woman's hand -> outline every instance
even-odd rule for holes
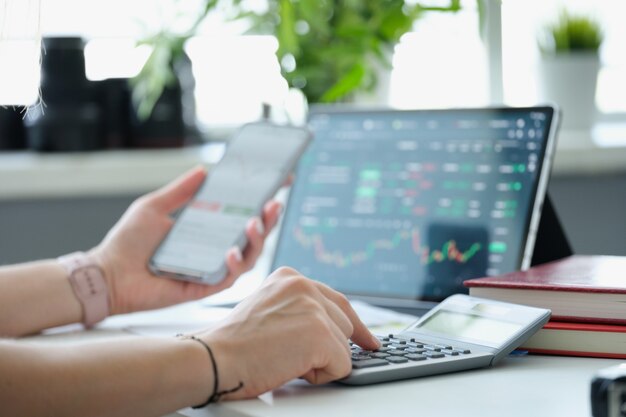
[[[249,221],[246,228],[248,244],[242,254],[238,248],[232,248],[225,256],[229,272],[226,278],[218,284],[212,286],[157,277],[148,270],[148,261],[174,223],[171,214],[182,207],[191,199],[206,177],[206,170],[200,167],[190,171],[171,183],[136,200],[98,246],[89,253],[104,269],[109,288],[111,314],[116,314],[158,308],[211,295],[231,286],[240,275],[252,268],[262,250],[266,236],[275,225],[281,210],[280,204],[274,201],[270,202],[264,207],[262,219],[254,218]]]
[[[253,397],[277,387],[294,378],[302,377],[312,383],[324,383],[347,376],[351,370],[349,339],[366,349],[378,349],[379,343],[357,316],[345,296],[318,282],[307,279],[291,268],[282,267],[266,279],[260,289],[239,304],[227,318],[209,330],[195,334],[211,346],[217,362],[220,391],[232,389],[243,382],[242,389],[227,395],[226,400]]]

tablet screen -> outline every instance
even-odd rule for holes
[[[310,125],[316,137],[300,161],[290,196],[275,256],[274,266],[288,265],[347,294],[380,297],[438,301],[453,293],[466,292],[461,282],[466,279],[509,272],[521,268],[528,241],[530,220],[539,188],[540,176],[548,174],[544,168],[544,156],[551,130],[553,108],[525,108],[419,111],[315,111],[310,117]]]

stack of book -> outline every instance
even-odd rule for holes
[[[552,313],[551,320],[521,347],[535,353],[614,358],[626,358],[626,257],[602,256],[575,256],[544,264],[525,271],[515,272],[499,276],[466,280],[463,284],[469,288],[470,295],[486,298],[551,309]]]

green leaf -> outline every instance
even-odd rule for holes
[[[486,32],[487,18],[487,9],[486,2],[491,0],[476,0],[478,13],[479,23],[479,32],[482,40],[485,41]]]
[[[379,30],[380,33],[385,40],[396,43],[401,36],[412,28],[413,19],[403,12],[404,5],[402,1],[393,5],[384,12],[380,25]]]
[[[321,98],[321,102],[335,102],[345,97],[361,85],[365,75],[365,67],[363,63],[359,62],[354,65],[351,70],[344,75],[332,86],[325,92]]]
[[[603,41],[604,36],[598,22],[591,18],[580,15],[573,15],[563,9],[561,12],[557,21],[548,25],[546,29],[547,35],[545,41],[540,43],[540,49],[545,53],[577,51],[588,51],[597,52]]]
[[[455,12],[461,9],[460,0],[450,0],[442,6],[418,3],[406,4],[404,0],[268,0],[268,10],[250,18],[255,30],[270,28],[280,42],[277,54],[279,61],[287,54],[292,54],[296,61],[296,68],[290,72],[283,71],[283,75],[289,84],[301,88],[310,103],[322,101],[326,102],[346,99],[357,90],[366,90],[374,87],[376,83],[376,69],[380,64],[390,68],[389,53],[403,34],[412,29],[414,23],[425,11],[436,12]]]
[[[333,13],[333,2],[329,0],[300,0],[297,7],[299,18],[306,22],[309,26],[311,31],[321,38],[328,38],[332,33],[332,29],[330,26],[330,19]]]
[[[290,0],[280,0],[280,24],[279,22],[277,37],[279,41],[279,57],[289,53],[296,55],[299,51],[299,43],[295,28],[296,23],[294,6]]]

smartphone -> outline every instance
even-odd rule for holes
[[[247,242],[245,231],[246,224],[251,217],[260,215],[264,205],[284,183],[312,138],[312,132],[306,128],[276,125],[268,123],[252,123],[243,126],[231,140],[222,159],[209,172],[207,178],[193,198],[179,213],[174,224],[149,261],[149,268],[156,274],[183,280],[213,285],[218,283],[226,277],[228,269],[225,263],[226,252],[235,245],[243,250]]]

